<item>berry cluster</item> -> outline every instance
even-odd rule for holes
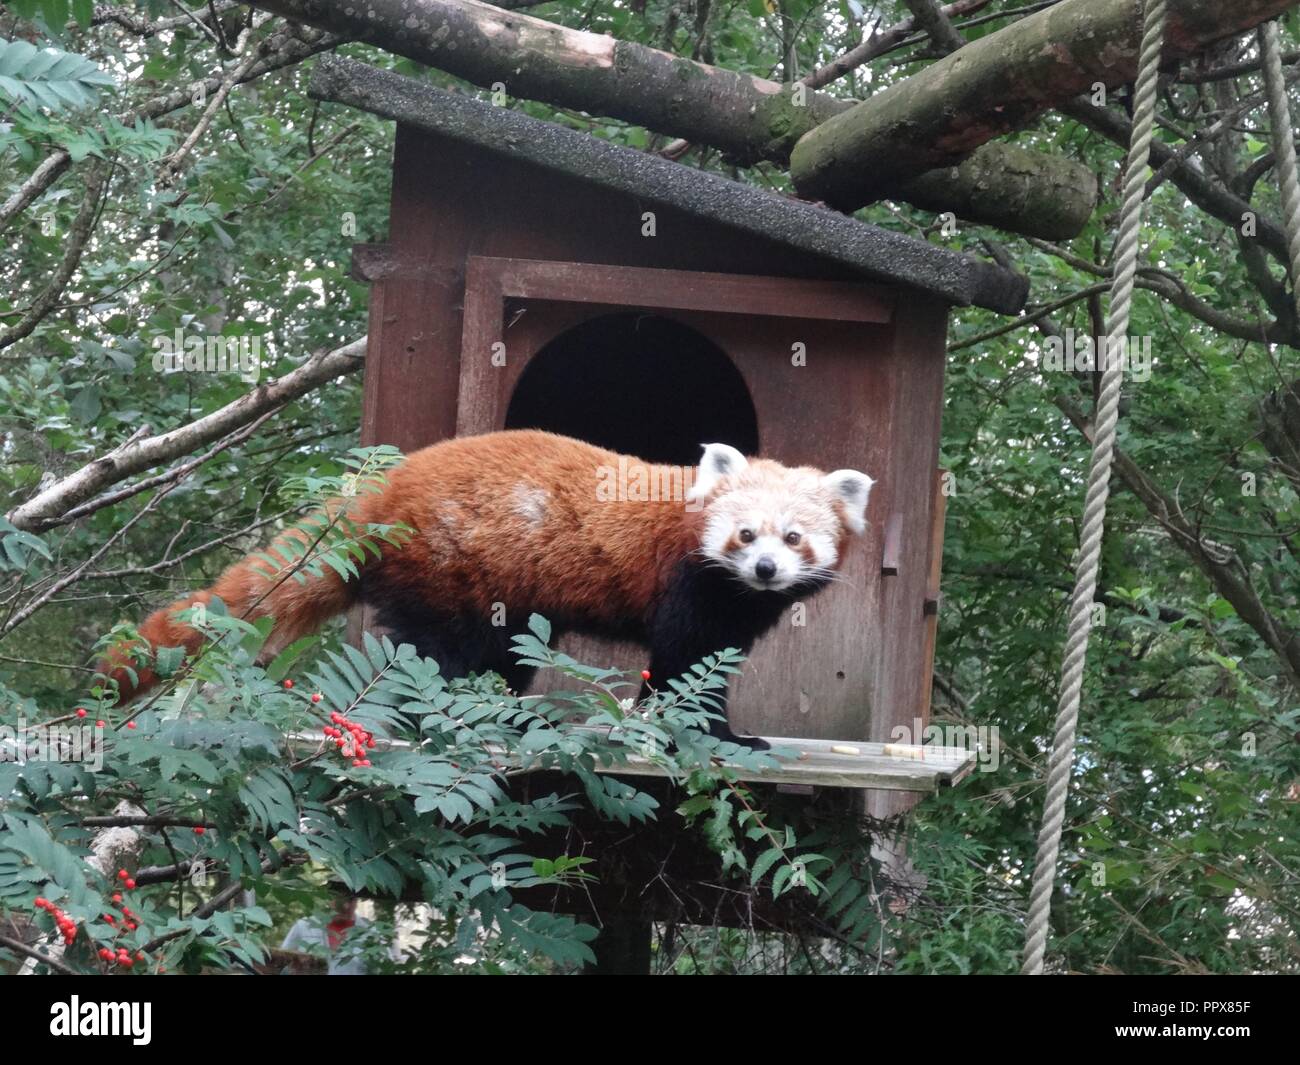
[[[139,926],[140,917],[127,904],[121,892],[115,892],[111,897],[112,901],[121,911],[121,918],[111,913],[104,913],[103,921],[116,929],[119,936],[136,930]],[[115,949],[105,947],[96,952],[104,962],[124,968],[132,968],[136,961],[146,961],[145,952],[137,950],[134,955],[125,947],[120,946]],[[118,871],[118,878],[128,890],[135,888],[136,882],[125,868]]]
[[[88,715],[88,711],[83,707],[79,707],[75,709],[75,716],[79,719],[85,719]],[[106,726],[106,723],[103,719],[95,721],[96,727],[103,730]]]
[[[345,759],[351,759],[353,767],[368,767],[372,764],[365,755],[366,749],[373,749],[375,745],[373,734],[338,712],[332,712],[329,717],[333,725],[324,727],[324,734],[334,740],[337,748]]]
[[[143,951],[137,951],[133,957],[128,949],[120,946],[115,953],[111,948],[104,947],[97,952],[99,957],[106,962],[130,969],[138,961],[144,961],[147,957]]]
[[[71,946],[76,936],[76,923],[63,911],[56,905],[42,897],[38,897],[33,905],[39,910],[44,910],[48,912],[62,935],[65,946]]]
[[[122,929],[126,931],[134,931],[138,926],[138,917],[125,902],[122,893],[113,893],[112,898],[113,903],[119,907],[122,912]],[[107,923],[116,926],[116,918],[111,914],[105,914],[104,918]],[[125,883],[128,888],[134,887],[135,883],[134,879],[127,879]]]

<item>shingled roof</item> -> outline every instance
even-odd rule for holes
[[[906,284],[961,306],[973,305],[1009,315],[1021,311],[1028,293],[1028,280],[1013,271],[857,220],[826,207],[775,194],[499,107],[338,56],[324,56],[316,62],[308,91],[313,98],[345,104],[501,155],[526,161],[553,172],[632,195],[706,219],[740,232],[776,241],[823,258],[869,278]]]

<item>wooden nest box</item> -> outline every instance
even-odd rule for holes
[[[547,429],[657,462],[694,466],[703,442],[720,441],[791,465],[863,469],[877,480],[869,503],[869,533],[855,542],[839,581],[806,603],[802,624],[783,623],[760,642],[732,692],[732,724],[743,733],[873,745],[898,740],[895,728],[928,721],[944,506],[937,470],[948,310],[958,304],[1016,313],[1027,295],[1024,279],[984,262],[865,224],[822,207],[763,191],[347,60],[318,61],[311,94],[398,121],[388,242],[355,247],[353,274],[372,284],[362,440],[413,450],[453,435],[526,427]],[[583,661],[640,670],[645,655],[637,649],[574,639],[567,648]],[[871,805],[879,815],[906,806],[905,793],[935,784],[915,760],[898,774],[900,794],[878,793]],[[893,787],[878,773],[868,784]]]

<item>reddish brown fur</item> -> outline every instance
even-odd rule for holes
[[[385,585],[453,615],[469,611],[489,617],[495,603],[526,604],[543,615],[584,617],[611,622],[648,614],[675,566],[699,546],[701,514],[680,502],[604,501],[597,496],[598,470],[619,467],[618,454],[563,437],[536,431],[514,431],[445,441],[410,455],[390,476],[383,490],[354,500],[349,514],[354,523],[405,523],[415,534],[402,548],[384,546]],[[346,609],[357,598],[358,581],[344,582],[332,570],[304,582],[267,574],[266,563],[247,558],[226,570],[212,587],[153,613],[139,629],[151,647],[183,646],[192,654],[202,644],[201,634],[175,618],[177,612],[219,596],[233,616],[276,618],[265,654],[272,654]],[[152,673],[145,670],[133,688],[125,671],[129,646],[119,645],[100,667],[117,681],[125,698],[157,683]],[[562,522],[535,522],[533,513],[542,492],[546,512],[561,514]],[[301,538],[303,533],[294,529],[284,536]],[[576,527],[580,536],[563,534]]]

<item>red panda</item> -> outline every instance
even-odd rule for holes
[[[350,582],[328,569],[304,583],[275,574],[263,555],[249,557],[227,569],[212,587],[153,613],[138,630],[153,648],[180,646],[195,653],[203,637],[175,614],[218,596],[232,615],[275,619],[263,656],[268,657],[359,601],[374,607],[379,625],[397,643],[410,643],[452,677],[494,669],[521,691],[532,675],[510,653],[511,637],[534,611],[549,619],[556,634],[569,630],[637,640],[650,648],[650,675],[660,681],[679,676],[704,657],[730,646],[747,652],[790,604],[830,582],[853,536],[862,533],[872,478],[855,470],[822,471],[748,458],[726,444],[707,444],[697,472],[652,465],[586,443],[541,431],[521,430],[451,439],[413,453],[391,472],[381,490],[354,498],[348,514],[353,523],[405,524],[413,535],[400,547],[387,547]],[[134,687],[126,670],[131,649],[123,644],[111,651],[100,669],[115,679],[124,698],[156,684],[155,675],[143,668]],[[612,491],[610,481],[619,476],[628,484],[682,487],[676,492]],[[723,721],[712,730],[720,738],[762,749],[762,740],[737,737]],[[289,530],[282,538],[307,539],[303,530]],[[494,624],[502,609],[515,624]]]

